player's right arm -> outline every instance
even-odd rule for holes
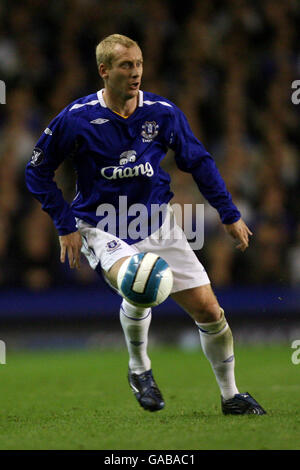
[[[61,262],[64,263],[67,255],[70,267],[73,268],[75,267],[79,269],[80,267],[80,257],[82,242],[81,236],[79,232],[80,231],[76,231],[67,235],[59,236],[60,248],[61,248],[60,259]]]
[[[33,195],[42,205],[42,209],[50,215],[58,232],[61,249],[61,262],[64,262],[67,254],[70,267],[79,267],[81,240],[80,234],[77,230],[75,218],[70,206],[64,199],[61,191],[53,180],[55,171],[63,161],[74,149],[76,138],[76,122],[71,122],[66,110],[64,110],[53,120],[38,141],[33,151],[31,159],[26,167],[25,174],[26,184],[29,190]]]

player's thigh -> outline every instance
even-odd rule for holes
[[[203,266],[188,243],[185,233],[177,223],[171,207],[163,224],[159,230],[157,238],[151,236],[133,245],[141,252],[151,252],[156,254],[165,260],[171,268],[173,275],[173,284],[172,293],[178,292],[204,285],[209,284],[210,280]]]
[[[102,273],[103,275],[109,283],[110,284],[115,288],[117,289],[118,288],[117,283],[117,278],[119,270],[123,263],[129,256],[125,256],[117,260],[108,271],[104,271],[103,269]]]
[[[210,283],[205,285],[199,286],[190,289],[186,289],[172,294],[171,296],[175,302],[179,304],[186,312],[190,314],[195,321],[204,322],[210,322],[219,321],[221,313],[221,309],[217,299],[212,289]]]
[[[115,288],[116,284],[117,276],[120,267],[127,258],[138,252],[138,250],[133,246],[128,244],[124,241],[111,234],[91,226],[85,222],[77,219],[77,225],[81,235],[83,244],[81,250],[86,257],[91,267],[104,276]]]

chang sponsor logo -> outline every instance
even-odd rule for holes
[[[152,165],[148,162],[143,163],[133,166],[134,167],[128,166],[124,167],[126,164],[135,162],[137,157],[135,150],[129,150],[122,153],[119,160],[119,166],[111,166],[105,167],[101,169],[101,176],[108,180],[112,180],[142,176],[152,177],[154,175],[154,171]]]
[[[120,156],[120,160],[119,162],[121,166],[122,166],[128,163],[128,162],[132,163],[136,161],[136,151],[134,150],[130,150],[128,151],[124,151]]]

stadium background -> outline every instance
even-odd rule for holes
[[[111,293],[84,261],[79,272],[60,264],[57,235],[50,219],[28,192],[24,182],[24,169],[37,139],[52,118],[72,100],[101,88],[94,57],[95,45],[105,36],[115,32],[127,35],[138,41],[143,51],[145,63],[142,89],[158,93],[174,101],[186,114],[194,132],[212,154],[246,222],[254,233],[250,248],[242,255],[225,233],[214,210],[205,205],[205,244],[199,255],[208,272],[216,292],[233,327],[237,340],[272,342],[300,338],[299,306],[300,284],[299,140],[299,106],[293,105],[291,99],[291,83],[300,77],[299,29],[300,5],[296,0],[267,0],[189,1],[184,4],[171,1],[75,0],[51,2],[42,0],[3,0],[0,5],[0,79],[6,82],[6,104],[0,107],[0,306],[1,337],[9,348],[38,347],[125,347],[118,316],[119,298]],[[150,337],[152,343],[174,341],[188,347],[199,344],[197,333],[186,315],[169,300],[155,310]],[[190,176],[179,171],[169,157],[165,164],[172,177],[173,201],[181,204],[204,202]],[[69,202],[74,197],[74,176],[70,162],[65,162],[55,176]]]

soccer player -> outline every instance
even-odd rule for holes
[[[214,294],[207,274],[191,248],[181,228],[177,225],[169,203],[172,197],[169,175],[160,168],[160,163],[169,148],[173,150],[178,168],[191,174],[203,195],[218,212],[226,230],[238,243],[238,247],[242,252],[248,247],[250,231],[233,202],[211,156],[193,134],[185,116],[178,107],[167,99],[140,89],[143,69],[143,57],[138,43],[123,35],[113,34],[102,40],[96,47],[96,57],[99,74],[104,83],[104,89],[79,99],[70,104],[50,123],[38,141],[26,170],[26,180],[29,190],[42,204],[42,208],[51,216],[58,231],[61,249],[60,261],[65,262],[67,256],[71,268],[80,266],[80,251],[85,254],[92,268],[104,274],[105,278],[112,287],[117,288],[117,274],[124,260],[138,252],[152,252],[163,258],[172,269],[174,280],[171,296],[194,320],[198,328],[203,351],[210,363],[221,393],[221,408],[224,414],[265,414],[263,408],[247,393],[240,393],[235,382],[233,340],[224,312]],[[123,298],[120,310],[120,319],[129,353],[129,383],[140,405],[146,410],[155,411],[162,409],[165,403],[152,374],[151,363],[147,353],[147,341],[152,309],[135,306]],[[154,217],[149,208],[152,204],[167,205],[164,218],[158,222],[158,230],[163,232],[166,226],[170,227],[170,237],[153,242],[148,232],[141,240],[134,238],[126,231],[132,218],[120,205],[120,196],[125,197],[128,209],[138,202],[149,209],[149,218]],[[77,193],[70,206],[53,180],[55,170],[68,155],[72,158],[77,177]],[[106,207],[114,207],[117,218],[104,224]]]

